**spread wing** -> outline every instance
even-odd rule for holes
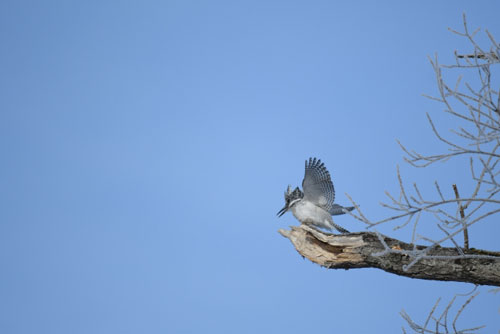
[[[335,190],[328,171],[320,159],[313,158],[309,158],[309,161],[306,160],[305,167],[305,174],[302,185],[304,192],[304,200],[307,200],[329,212],[334,208]]]

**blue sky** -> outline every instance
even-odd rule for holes
[[[423,98],[421,93],[436,94],[435,77],[426,57],[438,52],[443,61],[451,60],[453,50],[468,47],[446,28],[461,28],[461,13],[466,12],[471,26],[487,28],[500,40],[499,3],[495,1],[415,2],[313,1],[4,1],[0,2],[0,156],[0,204],[0,332],[5,333],[286,333],[373,333],[398,332],[405,323],[398,314],[402,308],[422,322],[439,295],[447,302],[453,294],[470,291],[471,285],[406,279],[375,270],[327,271],[302,259],[277,230],[297,223],[289,213],[278,220],[274,214],[283,206],[283,192],[288,184],[300,185],[304,160],[312,155],[323,159],[332,174],[339,204],[347,204],[346,191],[374,218],[386,215],[379,205],[385,190],[397,191],[396,165],[400,163],[405,180],[431,186],[436,179],[468,189],[462,163],[419,170],[403,165],[396,139],[419,151],[437,149],[424,114],[429,111],[446,132],[456,121],[441,115],[441,105]],[[499,300],[484,287],[461,320],[464,325],[488,324],[488,333],[500,329]],[[498,247],[498,226],[487,222],[470,230],[472,247],[491,249]],[[335,221],[353,232],[365,227],[345,215]],[[410,233],[397,235],[408,240]]]

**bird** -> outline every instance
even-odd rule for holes
[[[292,191],[290,184],[284,194],[285,200],[285,205],[277,214],[278,218],[290,210],[297,220],[306,225],[311,225],[332,231],[334,229],[343,234],[350,233],[349,231],[334,223],[332,217],[334,215],[341,215],[351,211],[355,208],[353,207],[344,207],[338,204],[334,203],[335,195],[334,187],[329,173],[323,162],[319,159],[315,158],[309,158],[305,163],[305,173],[302,185],[303,191],[297,187]]]

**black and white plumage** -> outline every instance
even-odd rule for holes
[[[293,214],[301,223],[308,224],[331,230],[335,229],[342,233],[349,233],[348,231],[333,222],[332,215],[340,215],[353,210],[354,206],[346,208],[334,203],[335,195],[335,190],[331,179],[330,174],[320,159],[310,158],[305,164],[305,175],[302,184],[303,192],[297,187],[292,191],[290,185],[285,193],[285,206],[278,212],[278,216],[282,216],[286,211],[291,210]]]

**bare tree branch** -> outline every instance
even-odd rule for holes
[[[403,318],[407,323],[411,330],[418,334],[430,333],[435,334],[441,334],[439,333],[447,334],[451,333],[458,334],[470,334],[474,333],[478,330],[486,326],[478,326],[466,329],[457,329],[457,321],[464,310],[479,293],[476,285],[472,291],[466,294],[456,294],[446,306],[439,317],[435,316],[438,306],[442,300],[439,297],[430,312],[423,326],[416,323],[403,309],[400,313]],[[468,297],[456,313],[452,323],[451,324],[453,331],[449,328],[449,315],[451,309],[459,297]],[[434,328],[430,327],[433,322]],[[403,327],[403,329],[406,334],[406,330]]]
[[[465,249],[469,249],[469,238],[468,233],[467,226],[464,221],[463,223],[464,227],[463,231],[464,237],[464,247]],[[462,221],[465,219],[464,209],[460,202],[456,203],[458,204]],[[457,199],[459,199],[460,198],[457,186],[458,185],[454,184],[452,185],[456,198]]]
[[[373,232],[365,232],[337,235],[322,232],[305,225],[297,226],[292,226],[290,230],[279,229],[280,234],[289,239],[295,247],[299,254],[313,262],[330,269],[376,268],[402,276],[413,278],[432,280],[466,282],[481,285],[500,286],[500,252],[491,252],[473,249],[465,250],[462,255],[456,248],[434,247],[430,249],[426,246],[416,246]],[[414,253],[425,250],[427,251],[416,262],[411,265],[415,258]]]

